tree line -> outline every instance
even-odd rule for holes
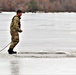
[[[41,11],[46,12],[76,12],[76,0],[0,0],[0,9],[3,11],[17,11],[15,10],[20,9],[24,12],[33,12],[39,11],[43,12]]]

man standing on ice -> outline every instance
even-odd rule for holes
[[[13,51],[14,47],[19,43],[19,33],[21,33],[22,32],[21,27],[21,25],[20,20],[22,15],[22,11],[21,10],[17,10],[17,14],[12,18],[12,21],[10,27],[11,40],[11,42],[8,52],[10,54],[16,54],[18,52]]]

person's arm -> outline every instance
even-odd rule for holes
[[[16,17],[14,19],[14,27],[16,31],[21,32],[23,31],[19,28],[18,22],[19,24],[19,19],[20,18]]]

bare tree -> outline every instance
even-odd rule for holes
[[[33,0],[35,1],[37,6],[38,6],[38,9],[36,10],[48,12],[50,11],[52,12],[56,11],[54,12],[58,11],[56,12],[65,11],[71,11],[69,12],[73,11],[76,11],[76,0]],[[1,7],[3,11],[17,11],[15,10],[20,9],[24,11],[28,11],[29,8],[29,4],[31,0],[0,0],[0,9]],[[32,6],[34,6],[33,8],[35,8],[35,6],[32,4]],[[31,8],[31,7],[30,6],[30,8]]]

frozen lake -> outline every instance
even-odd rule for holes
[[[52,51],[57,50],[76,50],[76,14],[74,13],[35,13],[37,14],[33,13],[34,14],[30,13],[27,13],[23,14],[21,22],[22,22],[22,28],[23,32],[24,33],[20,34],[20,42],[16,48],[14,49],[20,51],[25,51],[23,52],[28,51],[49,51],[54,50]],[[0,49],[1,49],[9,43],[11,38],[10,37],[9,29],[11,20],[14,14],[15,16],[15,13],[4,13],[6,12],[0,14],[1,19],[0,17],[0,40],[1,38],[0,43],[1,43],[0,45]]]
[[[23,32],[24,33],[20,34],[20,42],[15,49],[16,50],[20,52],[23,52],[24,54],[20,54],[23,56],[18,57],[15,55],[13,55],[13,56],[6,53],[8,48],[7,48],[1,53],[0,54],[0,75],[76,75],[76,58],[74,58],[74,56],[76,57],[76,13],[35,13],[26,13],[24,14],[23,14],[21,22],[22,22],[22,28]],[[10,36],[9,30],[10,24],[12,18],[15,14],[14,12],[12,13],[2,12],[4,13],[0,13],[0,45],[0,49],[1,49],[7,45],[10,41],[11,37]],[[72,58],[67,57],[66,59],[66,54],[44,54],[40,55],[38,54],[34,54],[36,57],[35,56],[34,58],[32,54],[25,54],[24,52],[52,52],[55,51],[66,51],[68,56],[70,56],[71,53],[71,55]],[[35,58],[38,57],[40,56],[52,56],[49,58]],[[28,58],[25,57],[31,55],[32,57]],[[69,51],[70,53],[68,53]]]

